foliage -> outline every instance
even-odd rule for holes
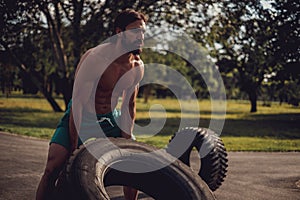
[[[273,14],[271,19],[266,19],[273,25],[272,28],[274,32],[272,43],[272,47],[271,51],[274,51],[274,56],[281,67],[279,71],[276,75],[276,78],[283,81],[286,80],[296,80],[299,82],[300,71],[299,67],[300,59],[300,29],[299,25],[300,11],[300,7],[299,2],[295,1],[284,1],[283,0],[271,3],[274,8]]]
[[[188,6],[190,1],[139,1],[135,0],[125,1],[100,1],[90,0],[68,1],[54,0],[56,1],[42,0],[27,1],[17,0],[2,0],[0,5],[1,11],[1,37],[0,42],[2,51],[9,52],[13,58],[19,62],[10,65],[16,65],[26,74],[33,79],[35,85],[43,93],[50,103],[55,111],[61,110],[55,101],[52,96],[52,91],[53,81],[56,83],[56,92],[62,93],[66,105],[71,97],[74,74],[76,67],[82,53],[88,48],[95,46],[105,39],[114,34],[114,29],[113,22],[118,12],[126,8],[132,8],[146,13],[149,17],[149,26],[169,26],[175,28],[185,23],[188,18],[189,13]],[[42,69],[46,73],[42,73],[35,68]],[[44,82],[48,83],[46,86]]]
[[[87,49],[97,45],[114,33],[113,21],[118,12],[126,8],[132,8],[146,13],[149,19],[148,26],[154,29],[149,35],[159,35],[161,31],[183,31],[191,35],[203,46],[209,50],[224,78],[228,96],[238,98],[241,92],[247,93],[252,104],[251,111],[256,111],[256,102],[262,90],[261,86],[272,83],[273,90],[285,90],[291,88],[284,85],[299,83],[299,27],[298,23],[299,15],[299,3],[294,0],[269,1],[265,0],[255,1],[204,0],[200,1],[180,0],[154,1],[150,0],[144,1],[131,0],[127,1],[91,0],[64,1],[60,0],[35,0],[31,1],[15,0],[0,0],[0,32],[1,82],[2,88],[9,87],[16,82],[21,85],[19,80],[23,80],[23,88],[28,83],[29,92],[34,93],[38,90],[43,94],[55,111],[62,111],[61,107],[53,97],[53,93],[62,94],[66,105],[71,97],[74,74],[81,55]],[[156,55],[148,51],[143,56],[147,61],[156,60],[160,63],[170,65],[185,75],[201,98],[209,96],[206,89],[208,83],[218,89],[216,82],[205,83],[200,74],[195,71],[187,61],[171,53]],[[206,58],[196,58],[200,65],[209,66],[210,64],[204,62]],[[193,49],[180,49],[188,54],[193,57]],[[212,70],[216,66],[206,67],[208,75],[212,74]],[[15,81],[10,82],[10,77]]]
[[[296,72],[293,77],[299,77],[299,71],[296,67],[299,63],[299,28],[297,20],[299,17],[299,4],[294,1],[278,1],[274,2],[260,1],[225,1],[216,2],[212,8],[216,14],[206,20],[207,29],[205,29],[208,33],[202,35],[198,33],[203,24],[199,25],[194,33],[197,40],[202,41],[204,40],[211,50],[212,56],[217,59],[217,64],[224,76],[233,75],[236,79],[236,84],[240,89],[248,94],[251,102],[251,112],[256,112],[256,103],[258,94],[263,81],[268,77],[268,82],[274,76],[282,80],[290,79],[291,73],[289,71]]]

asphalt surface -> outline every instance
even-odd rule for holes
[[[229,160],[229,166],[227,176],[223,184],[218,190],[214,192],[216,196],[219,200],[289,200],[300,200],[300,152],[277,153],[251,152],[229,152],[228,158]],[[46,160],[48,147],[48,141],[46,140],[32,138],[3,133],[0,133],[0,200],[31,200],[35,198],[35,192],[44,168]],[[120,186],[115,186],[107,188],[112,200],[117,200],[122,199],[122,190]],[[198,168],[197,155],[193,153],[192,160],[194,169]],[[152,199],[143,194],[140,194],[138,199]]]

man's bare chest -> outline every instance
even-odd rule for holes
[[[128,63],[122,64],[123,65],[114,63],[109,66],[102,75],[99,81],[98,85],[98,89],[108,91],[116,90],[121,92],[122,91],[127,89],[137,84],[137,80],[141,77],[141,73],[140,64],[135,61],[133,61]]]

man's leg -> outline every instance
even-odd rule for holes
[[[130,187],[124,186],[123,189],[125,200],[137,200],[138,195],[138,191],[135,189]]]
[[[48,157],[46,166],[45,170],[38,187],[36,194],[36,200],[44,200],[50,197],[53,191],[55,184],[55,182],[58,177],[61,170],[62,170],[65,163],[69,156],[69,152],[66,148],[61,145],[54,143],[52,143],[49,148]]]
[[[99,124],[102,129],[107,137],[118,137],[122,138],[121,130],[118,126],[117,120],[119,123],[120,121],[121,113],[120,111],[115,109],[114,111],[108,114],[102,115],[103,114],[98,114],[97,117],[99,121]],[[135,189],[130,187],[124,186],[123,189],[125,200],[137,200],[138,194],[138,190]],[[106,119],[107,120],[100,120],[102,119]],[[107,119],[108,117],[109,119],[108,121]]]

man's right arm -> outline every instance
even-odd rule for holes
[[[76,127],[74,121],[72,109],[71,107],[69,122],[69,132],[70,146],[70,150],[71,154],[77,147],[78,141],[78,133],[76,129]]]
[[[82,120],[82,117],[83,105],[86,104],[87,99],[91,96],[91,88],[85,86],[87,85],[84,84],[88,84],[90,85],[89,81],[85,80],[85,81],[78,79],[78,75],[79,69],[84,68],[89,68],[86,63],[85,61],[92,50],[88,50],[82,57],[77,67],[74,80],[78,84],[83,86],[81,87],[85,87],[88,89],[84,90],[80,90],[80,88],[74,86],[72,97],[73,98],[72,105],[70,112],[69,125],[69,133],[70,147],[70,151],[71,153],[77,148],[79,135],[77,130],[80,130],[80,124]],[[74,114],[73,109],[73,107],[76,108],[76,116],[73,115]],[[75,118],[76,117],[76,126],[74,117]],[[80,75],[79,73],[79,77],[83,77]]]
[[[88,107],[94,109],[92,105],[94,105],[95,101],[95,94],[99,79],[110,62],[104,60],[104,56],[101,56],[101,49],[95,51],[92,49],[85,53],[82,57],[81,61],[78,65],[77,70],[75,76],[72,97],[72,106],[69,124],[70,129],[69,131],[71,146],[71,152],[77,148],[78,137],[83,115],[87,108]]]

